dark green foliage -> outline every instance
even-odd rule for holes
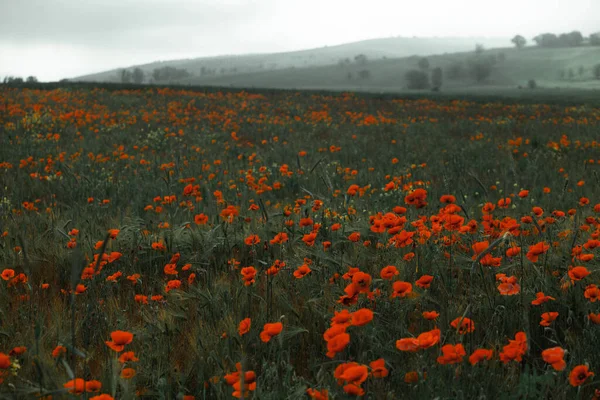
[[[432,70],[431,78],[431,82],[432,86],[435,90],[439,90],[441,88],[443,81],[443,72],[441,68],[437,67]]]
[[[526,46],[527,41],[524,37],[520,35],[517,35],[510,41],[514,44],[516,48],[521,49]]]
[[[429,80],[428,75],[426,72],[418,70],[409,70],[405,75],[405,79],[408,89],[414,90],[423,89],[427,89],[429,86]]]
[[[165,66],[165,67],[154,69],[152,72],[152,77],[155,82],[166,82],[173,81],[186,78],[190,76],[190,73],[186,70],[173,67]]]

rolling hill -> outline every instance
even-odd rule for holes
[[[494,65],[490,77],[477,84],[466,72],[470,61],[475,57],[473,52],[429,56],[430,69],[440,66],[446,75],[443,86],[444,90],[458,90],[492,91],[503,88],[516,88],[520,86],[527,86],[529,80],[535,80],[540,88],[561,88],[600,89],[600,81],[592,77],[592,67],[600,62],[600,47],[585,47],[554,49],[532,48],[518,50],[511,48],[486,50],[481,56],[494,57],[498,60]],[[301,68],[292,68],[273,71],[217,77],[193,77],[180,82],[185,84],[242,87],[312,89],[386,91],[396,92],[406,90],[405,73],[412,69],[417,69],[419,57],[402,58],[370,61],[364,65],[351,64],[342,66],[336,65]],[[461,65],[464,75],[452,79],[447,77],[449,69]],[[369,70],[369,77],[363,80],[358,77],[361,70]],[[569,71],[573,71],[573,77],[569,79]],[[565,77],[561,79],[561,71],[564,71]],[[579,74],[579,69],[583,67],[583,74]]]
[[[493,40],[438,38],[390,38],[370,40],[316,49],[285,53],[215,57],[154,63],[140,66],[149,75],[153,69],[168,66],[185,69],[191,73],[190,77],[174,81],[157,83],[245,88],[352,90],[386,92],[401,92],[407,89],[405,75],[409,70],[418,69],[418,61],[425,55],[429,61],[428,75],[433,68],[440,67],[444,75],[442,89],[448,91],[485,93],[527,87],[530,80],[534,80],[539,88],[600,89],[600,80],[594,78],[593,67],[600,63],[600,46],[585,46],[565,48],[551,48],[529,47],[520,50],[508,47],[489,48],[478,55],[474,52],[474,44],[506,43]],[[475,59],[492,60],[491,75],[477,83],[469,73],[469,67]],[[77,81],[117,82],[117,70],[73,79]],[[367,56],[366,62],[357,62],[353,57],[359,53]]]
[[[388,38],[373,39],[332,46],[290,52],[265,54],[229,55],[214,57],[164,61],[160,61],[149,64],[123,67],[128,69],[139,67],[148,75],[155,69],[167,66],[185,69],[194,76],[201,76],[202,71],[216,71],[216,76],[228,76],[292,68],[314,67],[338,64],[341,60],[354,61],[354,57],[359,54],[364,54],[369,59],[398,58],[416,55],[420,56],[467,51],[474,49],[476,44],[481,44],[487,48],[502,46],[509,43],[509,39],[476,37],[464,38],[419,38],[394,37]],[[119,70],[115,69],[74,78],[72,80],[79,81],[114,82],[118,80],[117,75]]]

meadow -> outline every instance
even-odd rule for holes
[[[143,87],[135,89],[72,86],[61,88],[0,88],[0,398],[171,399],[346,399],[442,398],[599,399],[600,362],[600,288],[597,255],[600,248],[600,107],[554,102],[379,97],[349,93],[272,92]]]

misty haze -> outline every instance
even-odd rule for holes
[[[600,248],[600,2],[593,0],[420,1],[292,0],[3,0],[0,9],[0,399],[318,399],[600,399],[600,265],[596,256]]]

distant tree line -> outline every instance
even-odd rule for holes
[[[186,78],[192,75],[187,70],[168,66],[153,69],[149,76],[144,72],[141,68],[137,67],[131,70],[127,69],[121,69],[118,73],[118,80],[122,83],[129,84],[127,83],[141,84],[147,81],[156,82],[171,82]],[[216,71],[205,69],[203,66],[203,72],[206,74],[215,72]]]
[[[169,66],[164,67],[155,69],[152,72],[152,78],[154,82],[166,82],[173,81],[186,78],[192,76],[187,70]]]
[[[547,48],[570,47],[576,47],[584,45],[586,41],[586,39],[580,31],[573,31],[571,32],[558,34],[550,33],[543,33],[534,37],[533,40],[538,47]],[[521,35],[517,35],[510,40],[516,48],[520,49],[524,48],[528,41]],[[590,35],[586,42],[593,46],[600,46],[600,32],[597,32]]]
[[[407,88],[413,90],[419,90],[430,89],[434,91],[439,91],[442,87],[444,76],[452,80],[469,79],[479,83],[485,82],[491,75],[496,65],[502,62],[506,59],[505,53],[495,53],[487,54],[483,46],[478,44],[473,55],[464,62],[456,62],[448,66],[444,72],[441,67],[430,68],[430,63],[428,58],[420,58],[417,63],[417,68],[407,71],[404,76]]]
[[[137,67],[132,70],[122,69],[118,72],[118,78],[121,83],[129,83],[142,84],[145,79],[145,73],[141,68]]]
[[[37,83],[38,81],[37,77],[33,76],[28,76],[28,77],[24,79],[21,77],[9,76],[5,76],[2,81],[2,84],[9,85],[17,85],[25,83]]]

